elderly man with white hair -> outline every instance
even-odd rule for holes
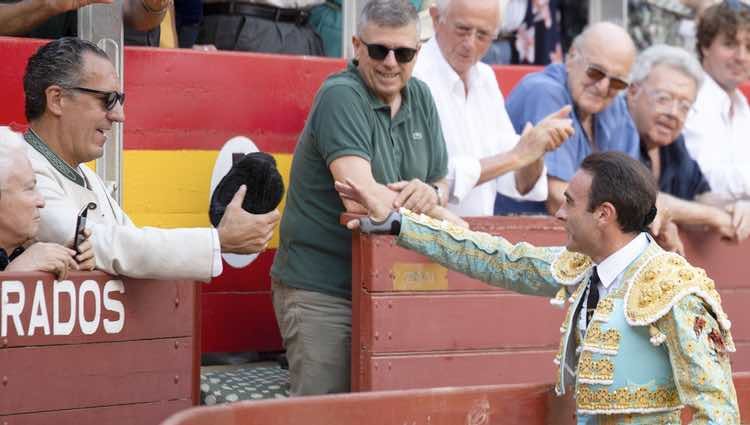
[[[34,242],[39,228],[40,218],[39,210],[44,207],[45,203],[43,198],[36,188],[36,179],[30,163],[25,154],[25,146],[8,136],[10,132],[7,128],[0,128],[0,271],[12,271],[16,272],[39,271],[53,272],[61,279],[65,278],[69,270],[90,270],[94,268],[94,256],[91,242],[87,239],[79,245],[80,253],[76,255],[76,251],[54,243]],[[91,235],[87,230],[86,235]]]
[[[654,45],[641,53],[634,64],[631,74],[632,81],[627,93],[627,104],[632,121],[625,131],[637,134],[640,139],[641,151],[640,160],[651,170],[659,185],[660,191],[657,202],[662,210],[667,210],[670,217],[678,225],[704,225],[717,232],[725,239],[740,241],[746,239],[750,233],[750,209],[745,201],[734,202],[728,207],[723,206],[721,196],[711,191],[711,187],[696,161],[689,154],[682,134],[686,119],[704,79],[704,75],[700,63],[685,50],[665,45]],[[735,212],[740,216],[740,220],[732,220]]]
[[[488,50],[500,27],[500,2],[496,0],[438,0],[430,10],[436,36],[424,45],[414,69],[414,75],[428,84],[436,103],[448,152],[448,209],[461,216],[479,216],[492,215],[497,192],[516,199],[542,201],[547,199],[547,181],[543,158],[545,152],[555,149],[574,132],[568,115],[571,107],[566,106],[548,116],[535,127],[528,125],[520,136],[516,133],[505,109],[503,97],[492,69],[479,61]]]

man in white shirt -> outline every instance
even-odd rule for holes
[[[569,118],[570,107],[565,107],[533,127],[527,126],[520,138],[516,133],[504,107],[504,100],[493,71],[489,66],[480,62],[498,31],[500,21],[499,2],[495,0],[438,0],[430,10],[435,30],[435,37],[423,46],[414,69],[414,75],[428,83],[437,106],[449,156],[449,180],[448,209],[461,216],[479,216],[492,215],[495,197],[497,192],[518,199],[543,201],[547,199],[546,172],[542,158],[545,152],[556,148],[574,132]]]
[[[37,186],[47,205],[41,211],[39,240],[70,246],[75,233],[76,215],[85,206],[89,208],[87,225],[91,230],[97,268],[107,272],[136,278],[209,280],[222,272],[221,252],[245,254],[263,251],[270,239],[279,217],[278,210],[262,215],[249,214],[241,206],[246,189],[242,186],[229,205],[217,228],[162,229],[150,227],[136,227],[108,192],[102,180],[84,164],[102,156],[108,133],[114,123],[124,121],[124,94],[119,92],[119,81],[115,70],[104,51],[90,42],[71,37],[65,37],[44,45],[29,59],[24,77],[25,109],[30,128],[23,134],[5,133],[27,145],[28,156],[36,176]]]
[[[750,79],[750,8],[738,2],[726,1],[706,9],[699,22],[697,34],[697,47],[699,58],[706,74],[705,81],[699,92],[694,106],[686,121],[684,135],[689,153],[697,161],[713,192],[720,194],[727,203],[750,198],[750,167],[746,164],[750,157],[750,108],[747,100],[737,87]]]

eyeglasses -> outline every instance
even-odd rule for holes
[[[474,33],[477,41],[484,43],[492,41],[494,37],[491,31],[489,31],[486,29],[482,29],[459,23],[453,23],[453,30],[457,37],[464,38],[471,36]]]
[[[686,117],[692,108],[693,102],[677,98],[671,94],[660,90],[645,91],[653,102],[653,103],[661,112],[672,113],[676,104],[677,106],[677,110],[678,116],[682,118]]]
[[[595,65],[589,64],[586,69],[585,72],[588,78],[595,82],[598,82],[605,78],[609,79],[609,88],[615,90],[620,91],[625,89],[629,86],[629,82],[626,81],[617,77],[612,76],[608,74],[603,70]]]
[[[125,96],[125,92],[121,93],[116,91],[103,91],[82,87],[70,87],[67,89],[75,90],[98,95],[104,102],[105,109],[110,112],[115,106],[118,101],[124,107]]]
[[[417,51],[417,48],[404,47],[390,48],[380,44],[369,44],[360,39],[360,40],[367,48],[368,54],[372,59],[380,61],[384,60],[388,55],[393,50],[395,58],[398,63],[407,63],[412,61]]]

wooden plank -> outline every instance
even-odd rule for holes
[[[375,353],[392,353],[421,351],[466,350],[482,350],[517,347],[557,347],[560,336],[559,330],[564,318],[564,310],[551,305],[548,298],[526,296],[508,293],[468,293],[450,294],[431,294],[404,296],[394,295],[364,296],[365,302],[372,303],[372,313],[360,325],[367,351]]]
[[[0,375],[3,383],[0,387],[0,414],[14,414],[111,405],[182,399],[191,399],[191,385],[193,350],[191,338],[170,338],[166,339],[57,346],[17,348],[0,350]]]
[[[508,293],[437,293],[401,295],[382,294],[376,295],[362,294],[362,301],[369,305],[369,313],[362,317],[358,327],[361,333],[360,343],[356,346],[373,353],[391,353],[423,351],[470,350],[534,347],[556,347],[560,337],[559,328],[563,321],[565,311],[549,304],[549,299]],[[750,324],[750,290],[727,290],[722,292],[723,304],[732,322],[740,324]],[[733,336],[736,342],[750,341],[750,326],[733,326]]]
[[[49,412],[0,416],[0,423],[10,425],[98,425],[102,424],[113,425],[157,425],[175,413],[191,407],[192,403],[189,399],[174,400],[113,406],[79,409],[74,409]]]
[[[365,356],[363,360],[364,373],[360,390],[373,391],[458,386],[514,384],[550,382],[554,379],[556,369],[553,360],[557,350],[552,348],[532,350],[509,350],[466,352],[432,353],[428,352],[388,356]]]
[[[201,338],[202,351],[236,352],[241,351],[273,351],[280,350],[282,346],[281,340],[273,309],[270,291],[262,293],[203,293],[202,298],[202,305],[203,317]]]
[[[547,384],[530,385],[457,388],[445,388],[422,390],[364,393],[244,402],[227,405],[196,408],[181,412],[168,419],[163,425],[281,425],[292,424],[319,425],[342,424],[372,425],[379,424],[440,425],[468,424],[473,425],[508,424],[538,425],[547,424],[551,386]]]
[[[358,391],[374,391],[452,386],[492,385],[550,382],[554,380],[557,368],[553,361],[557,348],[545,349],[520,349],[469,351],[425,352],[391,355],[372,355],[368,353],[361,353],[361,372]],[[750,347],[750,342],[737,343],[737,352],[731,355],[733,372],[737,373],[750,372],[750,357],[744,354]]]
[[[178,281],[139,280],[115,278],[100,272],[74,272],[67,281],[57,282],[49,273],[35,273],[3,274],[0,283],[0,292],[6,294],[8,302],[0,306],[0,317],[6,324],[6,332],[0,336],[0,349],[10,347],[107,342],[182,336],[189,336],[193,333],[194,282]],[[11,314],[15,308],[20,308],[20,315]],[[34,323],[40,326],[32,326],[32,317],[36,317]]]

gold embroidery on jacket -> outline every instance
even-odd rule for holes
[[[608,385],[612,383],[614,378],[614,365],[613,361],[607,358],[602,358],[598,360],[594,360],[591,352],[584,351],[580,357],[577,374],[579,383],[586,383]]]
[[[588,351],[612,355],[617,354],[619,347],[621,337],[620,332],[615,329],[610,329],[606,331],[603,331],[600,324],[594,321],[589,327],[586,333],[583,346],[583,351]]]
[[[642,413],[672,410],[682,408],[679,395],[676,389],[668,389],[660,388],[652,391],[645,387],[639,387],[633,390],[626,388],[620,388],[612,392],[605,389],[594,389],[587,385],[579,385],[576,392],[576,399],[579,412],[588,414],[626,412]]]

